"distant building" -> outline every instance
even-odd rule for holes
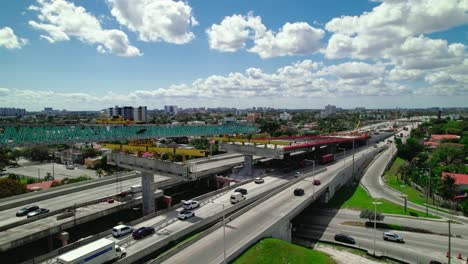
[[[122,107],[116,106],[112,108],[107,108],[105,111],[107,117],[121,116],[124,120],[141,121],[146,121],[147,119],[147,107],[145,106],[134,107],[130,106],[124,106]]]
[[[324,110],[321,111],[321,115],[326,117],[327,116],[336,114],[337,110],[336,106],[332,105],[328,105],[326,106],[325,106]]]
[[[225,124],[236,123],[237,121],[238,120],[234,117],[224,117],[223,119],[223,123]]]
[[[291,120],[292,118],[292,117],[289,113],[285,112],[279,114],[281,115],[279,116],[280,120],[287,121]]]
[[[26,114],[26,110],[25,109],[13,108],[0,108],[0,116],[24,116]]]
[[[447,172],[442,172],[442,179],[445,179],[446,177],[450,177],[454,179],[455,180],[455,184],[457,187],[457,191],[461,192],[465,190],[468,190],[468,174],[463,174]]]
[[[167,105],[163,107],[165,108],[164,109],[165,113],[175,115],[177,115],[178,111],[178,106],[174,105]]]
[[[204,125],[207,123],[204,121],[190,121],[186,123],[188,124],[186,125],[195,125],[193,126],[200,125]]]
[[[261,114],[257,113],[248,113],[246,118],[247,122],[254,123],[256,120],[257,119],[261,117]]]

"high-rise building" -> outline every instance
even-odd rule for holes
[[[178,107],[175,105],[167,105],[165,106],[164,107],[165,113],[175,115],[178,113]]]
[[[145,106],[134,107],[130,106],[124,106],[122,107],[116,106],[112,108],[108,108],[105,110],[107,117],[120,116],[125,120],[140,121],[146,121],[147,119],[147,107]]]
[[[281,115],[279,116],[280,120],[287,121],[291,120],[292,118],[292,117],[289,113],[285,112],[279,114]]]
[[[327,116],[331,115],[336,114],[337,110],[336,106],[332,105],[329,105],[325,106],[324,110],[321,111],[321,115],[323,116]]]
[[[22,116],[26,114],[26,110],[25,109],[13,108],[0,108],[0,116]]]

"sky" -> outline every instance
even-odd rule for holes
[[[195,107],[269,107],[291,109],[318,109],[330,104],[345,108],[363,107],[375,108],[468,107],[468,0],[352,0],[292,0],[288,1],[254,0],[54,0],[23,0],[19,1],[3,1],[0,11],[0,107],[18,107],[33,111],[49,107],[71,110],[98,110],[117,105],[146,105],[150,109],[160,109],[167,105],[177,105],[182,108]]]

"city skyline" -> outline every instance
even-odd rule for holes
[[[165,105],[178,105],[184,108],[204,106],[246,108],[258,105],[280,109],[322,109],[327,103],[344,108],[364,107],[373,109],[392,108],[467,107],[468,99],[468,61],[466,50],[468,35],[468,5],[466,1],[452,0],[433,2],[428,0],[414,1],[356,1],[351,4],[340,1],[296,1],[292,4],[261,1],[231,3],[159,0],[155,1],[137,0],[131,9],[123,0],[86,2],[36,0],[38,1],[5,2],[0,22],[0,107],[21,107],[35,112],[46,106],[70,110],[98,110],[115,105],[147,105],[149,109],[161,108]]]

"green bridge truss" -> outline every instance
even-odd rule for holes
[[[9,146],[18,146],[34,144],[52,144],[82,142],[94,142],[141,139],[164,137],[197,136],[205,136],[225,134],[250,133],[257,133],[257,127],[250,125],[236,125],[198,126],[162,126],[140,125],[130,125],[126,126],[118,125],[84,126],[21,126],[17,127],[9,126],[0,128],[0,147]]]

